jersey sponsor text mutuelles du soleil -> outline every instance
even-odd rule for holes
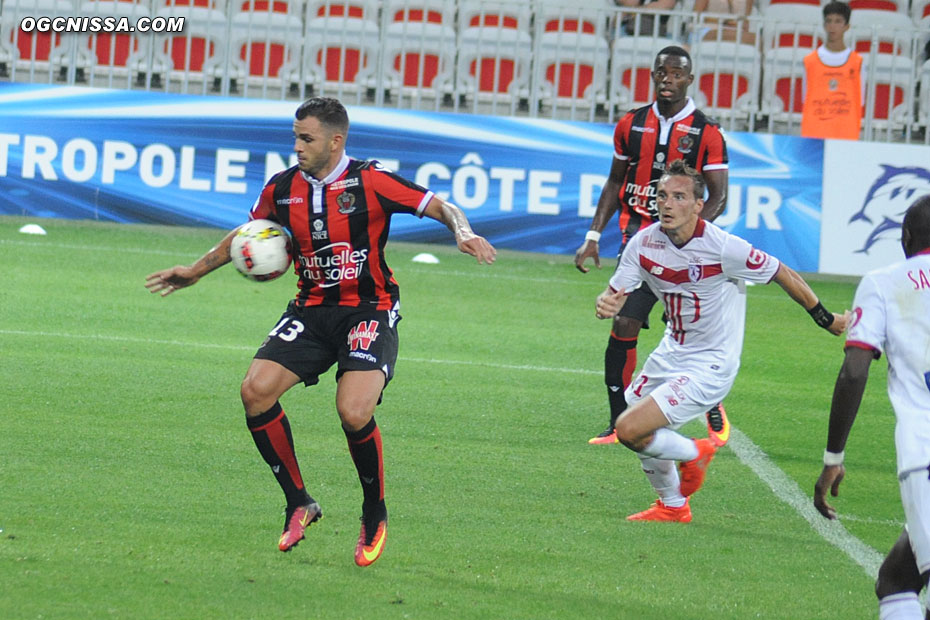
[[[294,241],[294,268],[299,278],[297,300],[299,306],[346,306],[390,310],[399,301],[399,288],[385,260],[383,251],[388,238],[391,216],[397,212],[422,216],[434,193],[384,168],[376,161],[356,160],[343,155],[338,165],[325,179],[318,180],[302,172],[295,166],[278,173],[269,180],[250,211],[250,219],[266,218],[278,222],[290,231]]]
[[[892,265],[869,272],[860,281],[855,296],[847,334],[846,347],[858,347],[872,350],[877,358],[884,351],[888,362],[887,391],[896,416],[895,437],[898,473],[927,468],[930,463],[930,251],[926,251]]]
[[[617,123],[614,133],[615,157],[628,163],[625,181],[620,190],[620,210],[619,223],[625,242],[640,229],[655,221],[657,213],[656,201],[656,186],[670,161],[681,159],[699,172],[728,169],[728,159],[725,141],[718,124],[704,115],[689,97],[684,108],[670,119],[662,117],[656,103],[629,111]]]
[[[655,352],[671,356],[684,369],[713,367],[717,376],[735,379],[742,347],[745,317],[745,281],[767,283],[773,279],[780,265],[778,260],[755,248],[741,238],[728,233],[711,223],[699,219],[693,237],[681,248],[675,246],[657,222],[643,229],[630,240],[610,281],[610,287],[617,292],[622,288],[629,292],[644,282],[663,304],[668,318],[665,333]]]

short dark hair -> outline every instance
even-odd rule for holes
[[[689,68],[693,67],[693,63],[690,55],[687,50],[679,46],[667,46],[658,52],[655,59],[655,63],[657,64],[660,57],[664,55],[671,56],[676,56],[684,58],[687,62]]]
[[[671,162],[667,167],[662,177],[683,176],[691,179],[693,186],[693,192],[695,199],[703,199],[706,184],[702,175],[695,169],[687,165],[683,159],[678,159]]]
[[[902,224],[902,235],[906,231],[909,238],[908,248],[913,254],[930,247],[930,194],[922,197],[912,204],[906,211]]]
[[[321,124],[333,129],[346,133],[349,127],[349,121],[347,111],[340,101],[334,98],[324,97],[313,97],[303,102],[297,109],[295,114],[296,120],[302,120],[308,117],[317,118]]]
[[[823,6],[823,11],[822,9],[824,20],[829,15],[834,14],[842,16],[847,24],[850,24],[851,12],[851,8],[846,2],[832,1]]]

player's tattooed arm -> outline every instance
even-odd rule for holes
[[[145,286],[150,292],[166,296],[181,288],[185,288],[194,284],[203,276],[230,262],[230,244],[238,228],[230,232],[220,242],[194,263],[189,266],[178,265],[174,267],[149,274],[146,278]]]
[[[425,215],[442,223],[454,234],[458,248],[463,252],[475,256],[479,263],[492,264],[496,257],[496,250],[486,239],[474,233],[463,211],[455,205],[433,195],[424,212]]]

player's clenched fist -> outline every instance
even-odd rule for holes
[[[599,295],[596,301],[596,317],[599,319],[606,319],[615,316],[623,306],[626,300],[627,294],[622,287],[618,292],[609,287]]]

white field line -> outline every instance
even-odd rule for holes
[[[732,427],[728,444],[740,461],[755,473],[773,492],[777,498],[791,507],[825,540],[843,552],[864,569],[869,578],[876,578],[883,558],[879,553],[848,532],[839,520],[831,521],[824,518],[814,508],[811,500],[801,489],[798,484],[773,463],[761,449],[747,436],[736,428]],[[246,346],[156,339],[111,335],[84,335],[54,332],[0,329],[0,335],[109,341],[156,345],[193,347],[239,351],[254,351],[255,347]],[[402,360],[415,363],[444,364],[483,367],[511,370],[599,375],[603,371],[597,370],[489,363],[468,361],[405,357],[401,356]],[[842,515],[853,521],[870,521],[865,519]]]
[[[767,484],[778,498],[791,507],[810,524],[813,530],[830,543],[845,553],[866,571],[867,576],[875,579],[883,559],[879,553],[848,532],[839,520],[827,520],[814,508],[812,500],[801,490],[798,484],[773,463],[762,450],[738,429],[731,427],[731,433],[728,445],[742,462]]]

